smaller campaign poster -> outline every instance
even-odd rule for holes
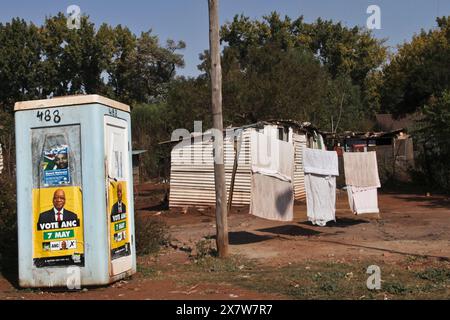
[[[82,196],[80,187],[61,187],[58,188],[33,189],[32,195],[33,199],[33,262],[36,267],[63,266],[75,265],[84,266],[84,246]]]
[[[69,166],[69,147],[66,145],[61,145],[44,151],[42,157],[42,164],[44,185],[49,186],[55,186],[59,185],[70,184],[71,180]]]
[[[129,222],[128,216],[129,218],[127,195],[127,185],[126,181],[119,181],[115,182],[111,182],[109,185],[108,195],[109,203],[110,231],[110,238],[111,260],[130,255],[131,254],[130,245]]]

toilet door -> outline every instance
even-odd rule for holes
[[[107,211],[110,266],[110,275],[114,276],[132,269],[131,243],[130,238],[129,197],[130,193],[129,176],[129,154],[131,151],[128,144],[128,125],[126,121],[106,115],[104,119],[105,141],[105,156]]]

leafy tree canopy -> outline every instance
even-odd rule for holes
[[[383,70],[383,85],[381,88],[381,99],[384,111],[393,113],[399,115],[416,112],[433,96],[440,96],[445,89],[450,89],[450,17],[437,18],[437,23],[438,27],[429,31],[422,30],[419,34],[415,35],[410,43],[406,43],[400,46],[397,52]]]

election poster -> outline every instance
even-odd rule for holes
[[[108,201],[110,228],[110,238],[111,260],[130,255],[131,253],[130,246],[129,217],[127,195],[127,181],[112,181],[109,183],[108,194]]]
[[[42,165],[43,173],[44,185],[51,186],[55,186],[59,185],[70,184],[71,180],[70,178],[69,161],[69,147],[66,145],[62,145],[60,146],[56,146],[50,149],[44,150],[42,157]]]
[[[84,266],[84,244],[82,196],[80,187],[62,187],[60,188],[47,188],[33,189],[32,195],[33,201],[33,259],[34,265],[38,267],[59,266],[75,265]]]
[[[81,168],[81,152],[80,125],[64,126],[32,129],[32,148],[33,187],[31,196],[32,210],[30,217],[32,221],[32,234],[33,262],[36,267],[67,266],[71,265],[84,266],[84,246]]]

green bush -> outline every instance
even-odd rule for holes
[[[143,255],[150,254],[158,252],[161,246],[167,245],[170,239],[168,230],[167,226],[165,222],[158,218],[158,219],[147,217],[140,217],[136,219],[135,223],[136,239],[136,251],[138,255]]]
[[[12,259],[16,259],[18,254],[17,243],[17,226],[16,203],[16,190],[15,183],[0,175],[0,179],[3,179],[1,188],[0,189],[0,258],[1,268],[3,269],[8,262]]]

